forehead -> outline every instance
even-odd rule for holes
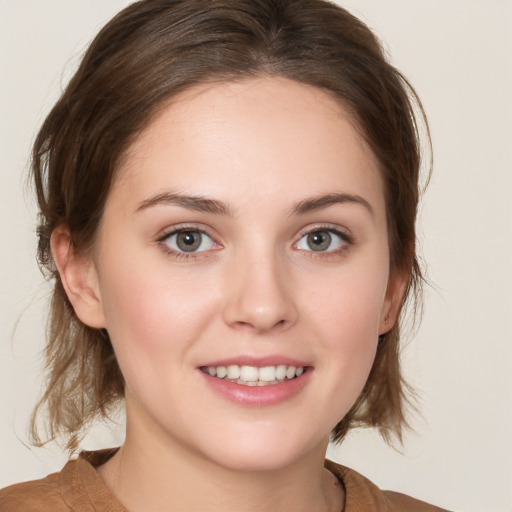
[[[291,195],[305,195],[313,185],[322,193],[332,192],[334,187],[349,193],[383,194],[378,163],[361,136],[354,120],[341,103],[320,89],[282,78],[262,77],[261,78],[196,86],[173,98],[146,127],[130,146],[120,167],[117,187],[129,187],[137,196],[146,195],[170,188],[187,191],[192,186],[194,193],[248,198],[280,190],[282,200]]]

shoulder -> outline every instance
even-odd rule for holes
[[[446,510],[424,502],[403,494],[391,491],[383,491],[389,502],[393,503],[393,510],[401,511],[420,512],[449,512]]]
[[[67,512],[70,510],[62,498],[59,488],[59,473],[55,473],[42,479],[13,485],[0,490],[0,511],[3,512]]]
[[[96,470],[98,466],[107,461],[119,448],[114,448],[90,452],[82,451],[77,458],[69,461],[60,472],[52,474],[43,479],[12,485],[0,491],[0,512],[82,512],[96,510],[108,510],[112,512],[126,512],[107,487]]]
[[[381,512],[448,512],[447,510],[437,507],[403,494],[391,491],[384,491],[379,488],[364,476],[353,470],[335,463],[326,459],[325,467],[331,471],[340,481],[344,486],[346,495],[345,512],[363,512],[369,510]]]

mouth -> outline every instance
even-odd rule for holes
[[[295,366],[289,365],[267,366],[262,367],[243,365],[234,365],[224,366],[204,366],[199,369],[205,373],[214,378],[250,387],[259,386],[259,387],[275,385],[296,379],[302,375],[308,370],[308,366]]]

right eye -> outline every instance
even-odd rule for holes
[[[167,245],[172,250],[179,253],[193,253],[202,252],[214,249],[215,243],[205,232],[195,229],[190,229],[187,228],[175,230],[160,240]]]

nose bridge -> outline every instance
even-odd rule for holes
[[[287,268],[285,256],[279,254],[275,248],[269,244],[261,244],[259,248],[253,245],[245,250],[239,250],[230,266],[228,280],[230,284],[224,313],[226,322],[233,327],[242,328],[262,332],[277,328],[285,328],[295,322],[297,317],[297,311],[291,291],[291,285]]]

